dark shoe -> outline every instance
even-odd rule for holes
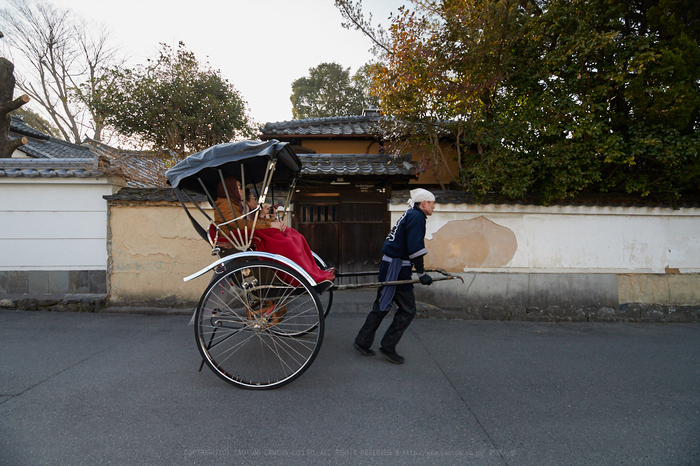
[[[405,358],[401,356],[394,351],[395,352],[390,352],[384,349],[385,348],[380,348],[379,351],[391,362],[395,364],[402,364],[405,362]]]
[[[372,349],[364,347],[355,342],[354,344],[353,342],[353,347],[364,356],[374,356],[376,353]]]

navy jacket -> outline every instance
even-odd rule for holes
[[[407,211],[397,222],[391,230],[384,243],[382,249],[383,254],[391,258],[398,258],[409,261],[416,265],[416,269],[419,273],[423,273],[423,257],[427,252],[424,241],[426,230],[426,216],[421,209],[416,206]],[[397,280],[406,280],[411,278],[411,266],[402,267]],[[385,281],[386,274],[389,263],[383,260],[380,268],[379,281]],[[401,288],[412,288],[412,285],[401,285]]]

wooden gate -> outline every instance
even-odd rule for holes
[[[297,193],[295,204],[295,224],[298,231],[305,236],[311,249],[340,272],[377,271],[382,257],[381,248],[388,231],[388,223],[387,194],[382,192],[364,192],[348,187],[347,190],[330,193]],[[371,276],[369,281],[375,281],[377,277]]]

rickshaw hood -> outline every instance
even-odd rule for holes
[[[277,158],[277,165],[273,177],[274,183],[288,183],[297,176],[301,169],[301,161],[291,149],[288,143],[276,140],[262,141],[254,141],[247,140],[238,142],[219,144],[208,148],[187,157],[165,173],[169,184],[174,188],[186,189],[197,192],[204,193],[197,178],[201,179],[207,188],[214,190],[220,179],[218,170],[222,171],[225,176],[235,176],[240,179],[241,163],[244,168],[246,182],[258,183],[262,181],[270,159]]]

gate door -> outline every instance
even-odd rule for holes
[[[328,266],[339,268],[338,240],[340,229],[339,215],[340,211],[339,205],[340,199],[339,194],[327,193],[310,193],[305,195],[297,194],[296,205],[296,228],[306,239],[311,250],[321,257]]]
[[[387,212],[386,195],[379,193],[342,193],[340,208],[341,212],[340,233],[340,272],[378,271],[382,255],[381,248],[387,233]],[[370,281],[376,281],[376,276],[372,276]]]
[[[349,191],[337,193],[298,193],[296,197],[296,228],[306,239],[312,251],[316,252],[329,266],[333,266],[340,272],[378,271],[382,255],[381,248],[388,230],[387,194],[377,192],[355,192]],[[377,276],[369,276],[365,281],[375,281]]]

